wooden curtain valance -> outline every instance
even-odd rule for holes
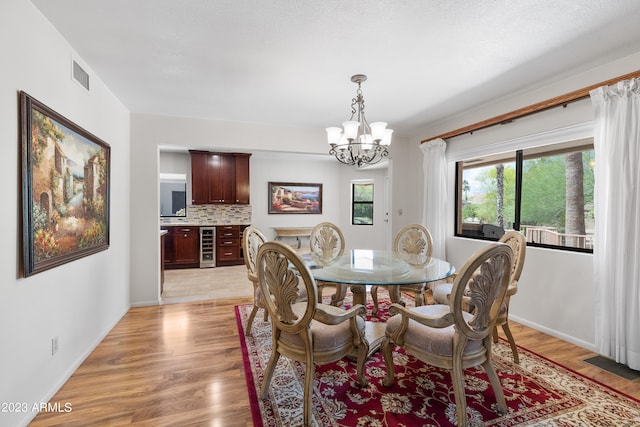
[[[640,77],[640,70],[639,70],[602,82],[571,92],[534,104],[482,121],[439,135],[422,140],[421,144],[438,138],[445,139],[455,137],[467,133],[482,129],[513,120],[555,107],[573,102],[589,97],[590,91],[599,87],[611,85],[624,80]]]

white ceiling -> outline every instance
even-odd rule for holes
[[[595,66],[640,50],[640,0],[188,0],[31,0],[79,53],[83,60],[132,112],[318,128],[323,134],[325,126],[338,125],[349,117],[356,86],[349,78],[361,72],[370,78],[362,85],[368,121],[387,121],[397,134],[408,134],[422,126],[512,92],[558,79],[573,71]]]

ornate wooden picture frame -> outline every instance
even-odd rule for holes
[[[20,118],[22,153],[22,213],[23,256],[22,273],[26,277],[107,249],[109,244],[110,146],[106,143],[27,94],[20,92]]]

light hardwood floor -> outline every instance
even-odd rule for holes
[[[252,303],[250,293],[244,296],[202,300],[150,307],[132,308],[51,400],[50,402],[71,403],[73,410],[67,413],[40,413],[31,426],[69,426],[100,425],[177,426],[195,425],[223,427],[252,426],[252,422],[234,309],[235,305]],[[512,329],[517,343],[565,366],[634,397],[640,398],[640,381],[630,382],[586,363],[582,359],[594,355],[589,351],[512,322]],[[235,290],[241,287],[251,290],[244,271],[238,271],[237,278],[217,285]]]

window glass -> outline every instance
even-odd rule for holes
[[[497,239],[507,230],[520,230],[531,245],[568,248],[592,252],[594,220],[593,196],[595,159],[592,140],[588,139],[502,154],[457,163],[457,176],[456,235],[469,237]]]
[[[474,237],[500,238],[506,229],[513,229],[515,220],[515,192],[516,179],[515,154],[510,154],[501,161],[484,162],[464,166],[462,173],[461,202],[462,209],[461,214],[462,223],[458,234]]]
[[[520,228],[531,242],[547,245],[592,249],[594,220],[593,203],[593,192],[594,178],[593,174],[594,150],[579,150],[579,151],[527,158],[526,153],[522,166],[523,171],[522,184],[521,223]]]
[[[373,225],[373,200],[374,188],[373,183],[352,183],[352,225]]]

